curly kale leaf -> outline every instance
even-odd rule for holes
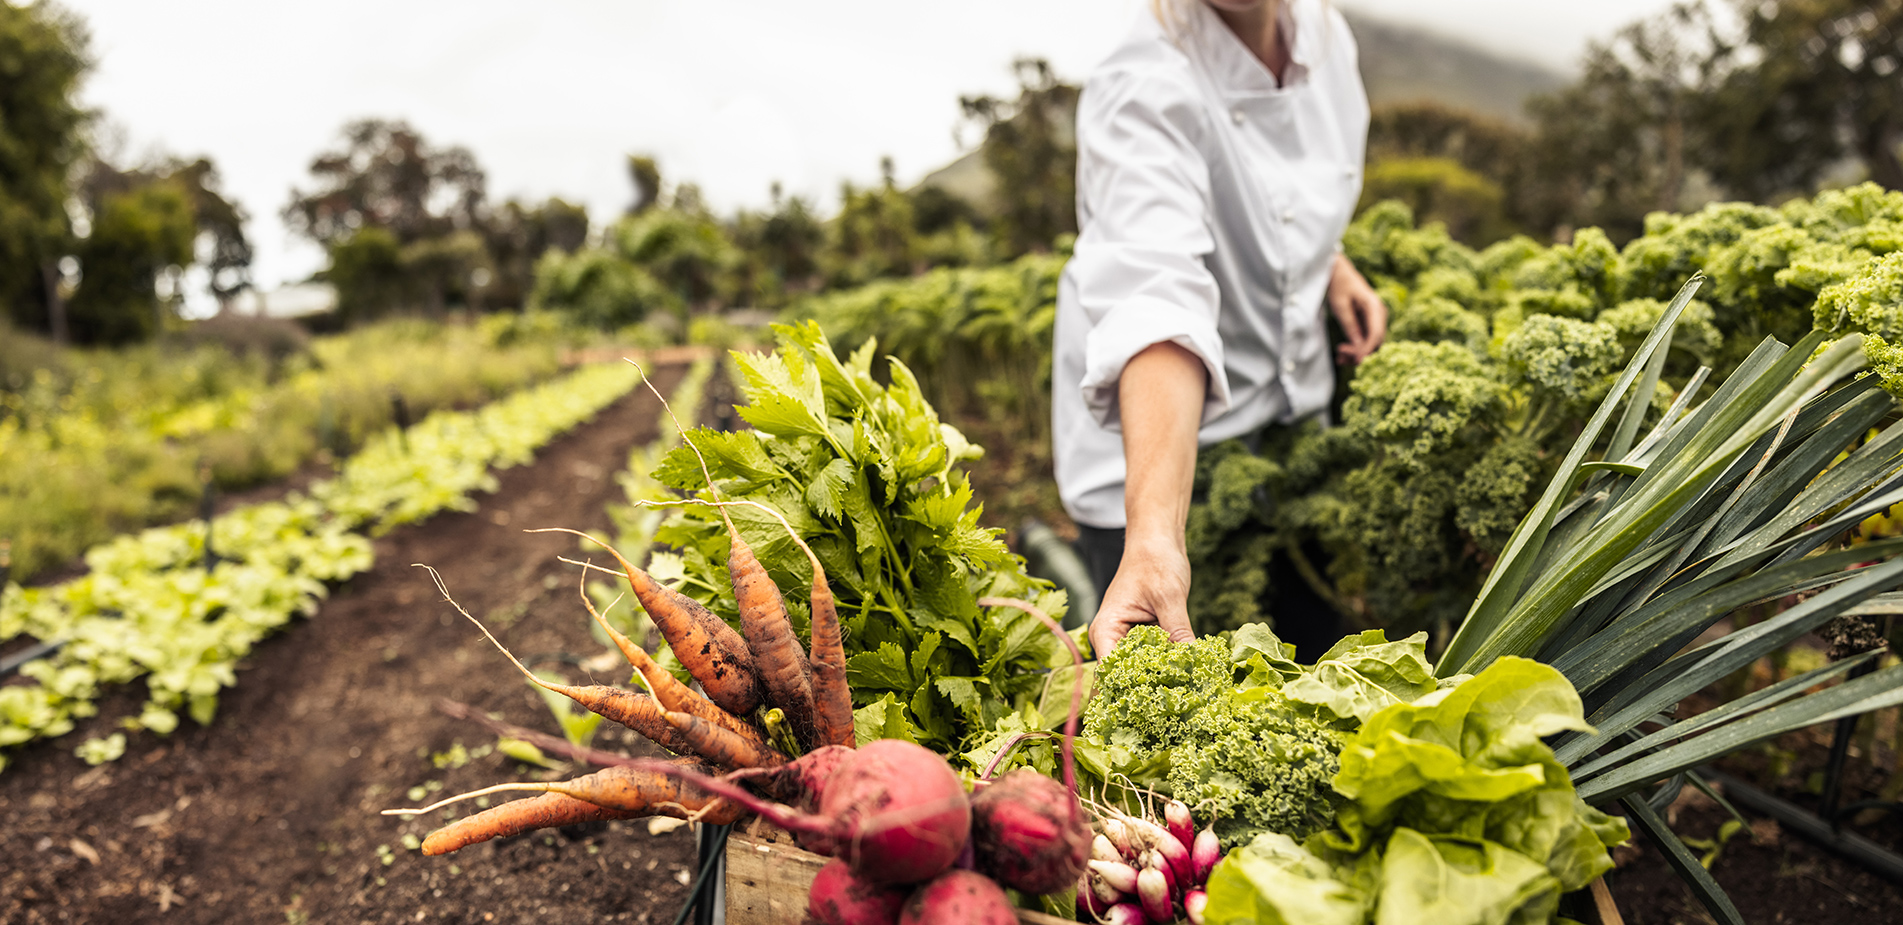
[[[1708,303],[1693,299],[1684,309],[1675,328],[1671,347],[1685,351],[1709,366],[1723,343],[1723,336],[1713,322],[1714,310]],[[1607,310],[1596,320],[1615,329],[1621,346],[1622,357],[1636,351],[1667,308],[1667,304],[1655,299],[1633,299]]]
[[[1503,387],[1474,353],[1457,345],[1400,342],[1387,345],[1359,367],[1343,412],[1344,424],[1382,443],[1398,458],[1407,462],[1423,462],[1426,457],[1451,445],[1472,426],[1500,416]]]
[[[1291,703],[1271,686],[1238,687],[1231,645],[1219,637],[1203,637],[1187,644],[1174,644],[1155,626],[1136,627],[1099,665],[1096,676],[1097,692],[1085,714],[1086,738],[1129,751],[1139,764],[1166,751],[1170,767],[1163,784],[1201,818],[1217,818],[1217,833],[1228,845],[1245,841],[1262,831],[1278,831],[1301,837],[1330,825],[1336,800],[1330,783],[1338,769],[1342,736],[1306,706]]]
[[[1867,265],[1854,277],[1825,287],[1819,294],[1813,309],[1814,322],[1818,328],[1830,330],[1847,328],[1878,336],[1889,342],[1903,341],[1903,252],[1886,255]]]
[[[1455,494],[1456,508],[1455,522],[1486,554],[1496,555],[1503,549],[1512,532],[1531,507],[1531,494],[1545,481],[1545,471],[1537,443],[1518,437],[1507,439],[1488,450],[1475,465],[1464,473]]]
[[[1485,358],[1490,337],[1487,321],[1481,315],[1463,308],[1453,300],[1439,297],[1417,298],[1404,308],[1395,312],[1389,331],[1389,340],[1428,343],[1452,343],[1466,347],[1478,357]]]
[[[1539,390],[1551,391],[1571,401],[1581,401],[1617,369],[1623,357],[1616,328],[1609,324],[1581,321],[1549,315],[1532,315],[1503,342],[1503,358],[1511,374]]]

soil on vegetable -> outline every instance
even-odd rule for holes
[[[376,540],[377,566],[334,590],[316,618],[299,622],[253,651],[208,728],[187,721],[169,738],[131,731],[123,758],[91,769],[72,753],[82,740],[115,732],[145,699],[142,685],[114,693],[74,734],[15,751],[0,787],[0,922],[363,922],[670,922],[685,900],[696,852],[690,830],[652,831],[642,820],[567,827],[483,844],[429,859],[404,843],[475,807],[469,804],[409,821],[376,813],[500,782],[572,776],[522,765],[489,750],[496,737],[433,709],[441,697],[470,703],[516,724],[560,734],[550,711],[485,639],[437,594],[418,562],[438,567],[453,596],[531,666],[605,684],[626,681],[626,665],[602,660],[576,596],[578,572],[557,557],[578,557],[578,542],[565,534],[525,534],[522,529],[552,525],[605,533],[606,507],[622,497],[614,477],[633,447],[654,439],[660,404],[641,389],[546,447],[532,465],[500,471],[500,491],[479,498],[480,511],[445,514]],[[604,722],[594,747],[645,754],[644,740]],[[679,380],[685,366],[676,362],[655,373],[663,393]]]

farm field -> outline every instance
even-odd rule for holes
[[[500,471],[498,492],[481,496],[479,512],[443,514],[375,540],[377,565],[336,590],[319,614],[254,650],[209,728],[186,723],[169,739],[135,734],[123,758],[91,769],[72,755],[72,744],[96,732],[85,723],[73,735],[21,749],[0,781],[0,921],[337,922],[652,921],[677,911],[685,892],[676,875],[694,862],[693,836],[685,829],[653,837],[642,822],[597,824],[477,847],[448,858],[424,859],[401,845],[401,836],[429,828],[375,815],[378,809],[406,804],[404,789],[435,781],[452,791],[518,778],[495,754],[458,769],[437,770],[428,757],[461,741],[474,750],[495,740],[480,727],[451,720],[432,708],[439,698],[459,699],[524,726],[553,729],[545,706],[494,650],[438,596],[414,561],[437,566],[460,603],[477,615],[511,615],[490,625],[511,649],[524,655],[599,654],[575,597],[575,570],[555,560],[576,554],[572,537],[522,533],[538,524],[604,531],[607,506],[622,496],[611,475],[632,448],[653,438],[660,404],[643,388],[544,449],[532,465]],[[102,704],[101,718],[136,712],[140,693],[121,689]],[[658,387],[668,392],[687,366],[679,362],[655,371]],[[596,747],[621,745],[606,727]],[[379,858],[380,844],[394,854],[387,867]]]

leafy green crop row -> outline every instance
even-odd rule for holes
[[[495,317],[470,328],[413,321],[391,322],[312,342],[309,350],[278,365],[213,347],[184,350],[143,347],[117,351],[58,351],[31,369],[0,368],[0,537],[11,541],[15,575],[28,578],[120,533],[188,516],[201,492],[200,467],[225,489],[242,487],[285,476],[324,451],[342,456],[391,423],[395,395],[418,417],[434,409],[472,406],[557,373],[565,328],[547,317]]]
[[[437,412],[405,432],[385,432],[346,462],[337,478],[314,485],[309,494],[242,508],[215,520],[209,528],[217,563],[205,570],[206,525],[195,521],[124,536],[87,551],[88,574],[63,585],[25,589],[9,584],[0,597],[0,642],[23,636],[65,644],[56,653],[23,666],[20,673],[38,684],[0,687],[0,747],[65,734],[76,719],[94,715],[102,688],[144,677],[151,695],[140,716],[122,719],[125,726],[169,734],[183,708],[201,725],[212,720],[220,690],[235,683],[237,665],[255,643],[299,614],[312,615],[331,584],[370,567],[372,546],[366,536],[446,510],[474,510],[472,494],[496,489],[491,467],[524,464],[550,439],[584,421],[637,385],[639,373],[624,363],[583,367],[558,381],[521,391],[471,412]],[[110,758],[113,750],[94,742],[86,748],[90,758]]]
[[[1654,214],[1644,235],[1617,249],[1596,229],[1580,230],[1570,243],[1546,247],[1518,237],[1475,252],[1451,240],[1437,224],[1415,229],[1405,207],[1379,204],[1355,221],[1343,246],[1393,308],[1390,343],[1356,370],[1337,428],[1309,428],[1271,440],[1258,458],[1232,444],[1202,453],[1197,482],[1209,500],[1191,510],[1192,612],[1207,630],[1263,618],[1256,604],[1269,554],[1300,556],[1301,543],[1318,543],[1332,557],[1325,576],[1311,567],[1308,578],[1344,609],[1369,621],[1405,627],[1457,621],[1565,448],[1685,279],[1703,271],[1710,281],[1678,321],[1663,379],[1685,386],[1702,364],[1722,379],[1767,335],[1793,343],[1816,325],[1896,338],[1903,333],[1903,195],[1866,184],[1773,208],[1739,203],[1716,204],[1691,215]],[[1664,385],[1655,399],[1661,410],[1676,396]],[[1872,341],[1872,358],[1883,368],[1884,345]]]

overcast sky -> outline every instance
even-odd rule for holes
[[[253,276],[264,287],[303,278],[323,265],[319,249],[290,235],[278,215],[316,153],[336,144],[340,126],[367,116],[408,119],[434,145],[466,145],[488,171],[490,199],[561,197],[586,204],[597,221],[613,216],[632,198],[622,155],[642,151],[657,156],[666,179],[697,181],[717,210],[764,206],[773,180],[830,208],[840,181],[873,182],[881,155],[893,156],[901,182],[910,183],[959,154],[953,136],[960,93],[1012,91],[1009,62],[1020,54],[1048,57],[1061,76],[1078,81],[1112,48],[1145,0],[968,0],[955,4],[875,0],[725,0],[547,0],[537,3],[334,0],[295,4],[232,0],[65,0],[89,24],[98,65],[83,89],[85,102],[101,111],[133,161],[154,153],[212,157],[223,174],[225,190],[248,210],[258,255]],[[1563,70],[1569,69],[1589,38],[1604,38],[1625,22],[1668,6],[1669,0],[1607,0],[1586,4],[1491,0],[1340,0],[1343,6],[1430,28]]]

